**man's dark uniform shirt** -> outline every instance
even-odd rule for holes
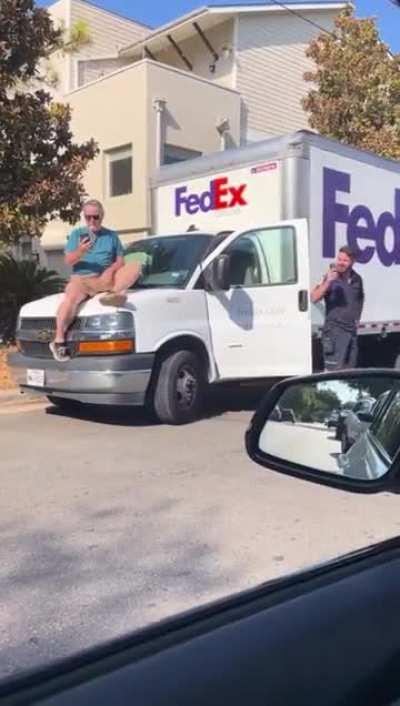
[[[327,326],[331,325],[349,331],[354,331],[361,316],[364,299],[363,283],[361,276],[354,271],[351,270],[333,281],[325,296],[326,313],[325,324]]]

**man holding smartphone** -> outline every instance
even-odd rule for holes
[[[315,303],[325,299],[325,322],[322,333],[322,344],[325,367],[326,371],[330,371],[356,367],[358,354],[357,331],[362,312],[364,301],[363,281],[360,275],[352,269],[356,258],[350,247],[344,246],[339,251],[335,263],[331,265],[321,283],[314,287],[311,293],[311,301]]]
[[[61,362],[71,359],[65,342],[66,332],[76,316],[79,305],[86,299],[101,293],[105,293],[99,300],[106,305],[121,306],[126,302],[126,290],[139,278],[141,270],[139,263],[135,262],[124,264],[122,244],[116,232],[103,226],[104,210],[102,204],[98,201],[93,199],[86,202],[83,207],[83,216],[87,226],[75,228],[70,234],[65,250],[65,262],[72,267],[73,272],[65,290],[65,295],[57,311],[56,330],[55,338],[50,344],[50,349],[55,359]]]

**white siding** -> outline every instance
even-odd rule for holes
[[[307,127],[307,117],[301,106],[301,99],[306,94],[309,87],[304,80],[304,72],[311,69],[313,64],[305,55],[305,50],[312,38],[321,31],[299,18],[287,13],[257,13],[246,15],[241,15],[239,19],[237,62],[237,81],[236,88],[243,96],[242,117],[242,137],[246,137],[248,130],[256,130],[264,133],[281,134]],[[311,12],[307,13],[302,11],[303,15],[326,29],[332,28],[336,11]]]
[[[197,33],[188,39],[177,42],[184,53],[193,66],[193,73],[203,77],[209,80],[229,87],[233,87],[233,78],[232,74],[233,58],[232,54],[228,57],[222,56],[222,48],[228,46],[233,47],[233,32],[234,24],[233,19],[219,24],[212,28],[203,31],[211,44],[220,57],[215,66],[215,72],[210,72],[210,66],[214,61],[213,57],[201,38]],[[157,61],[183,70],[187,70],[186,66],[173,47],[169,47],[161,51],[153,51]],[[151,42],[148,47],[151,49]],[[170,33],[174,36],[173,32]],[[201,22],[199,24],[201,28]]]
[[[84,0],[71,0],[71,21],[72,27],[76,21],[83,21],[87,24],[91,41],[88,45],[82,47],[80,51],[73,55],[75,65],[78,60],[91,59],[106,59],[115,55],[121,47],[143,39],[151,30],[132,20],[126,19],[108,11],[98,8]],[[87,67],[88,81],[99,77],[109,67],[111,71],[127,63],[121,60],[117,63],[104,61],[102,65],[96,67],[92,65]],[[78,85],[77,81],[78,71],[75,70],[70,89],[74,88]]]
[[[98,79],[119,69],[126,65],[126,60],[118,58],[110,58],[108,59],[101,59],[79,60],[77,63],[77,88]]]
[[[82,49],[80,53],[89,58],[99,56],[107,56],[116,53],[118,49],[127,44],[143,39],[151,30],[131,20],[129,20],[107,11],[99,8],[83,0],[72,0],[72,26],[78,19],[86,22],[89,28],[92,43]]]

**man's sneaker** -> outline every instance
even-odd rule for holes
[[[71,356],[69,354],[67,345],[64,343],[58,343],[53,341],[49,345],[49,347],[54,359],[59,362],[64,362],[70,360]]]
[[[112,293],[113,292],[105,294],[99,300],[103,305],[116,306],[122,306],[126,303],[127,299],[126,295],[122,294]]]

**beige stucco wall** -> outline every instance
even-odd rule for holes
[[[275,134],[280,134],[307,127],[307,117],[301,108],[301,100],[309,88],[303,78],[304,72],[312,68],[312,64],[305,54],[306,48],[313,37],[320,33],[319,29],[298,17],[288,13],[271,13],[240,14],[238,30],[237,75],[236,87],[243,95],[242,126],[242,133],[246,133],[248,129]],[[316,24],[327,29],[332,28],[337,11],[301,12],[304,16]]]
[[[148,157],[151,170],[156,167],[156,153],[154,143],[154,137],[156,133],[156,113],[153,107],[153,100],[160,99],[166,101],[165,122],[165,142],[205,153],[220,150],[220,138],[216,128],[217,121],[221,118],[229,118],[232,141],[238,146],[240,137],[240,97],[236,91],[213,83],[193,74],[174,69],[152,61],[147,61],[148,87],[148,116],[149,134],[153,136],[153,140],[149,141],[149,150]]]

